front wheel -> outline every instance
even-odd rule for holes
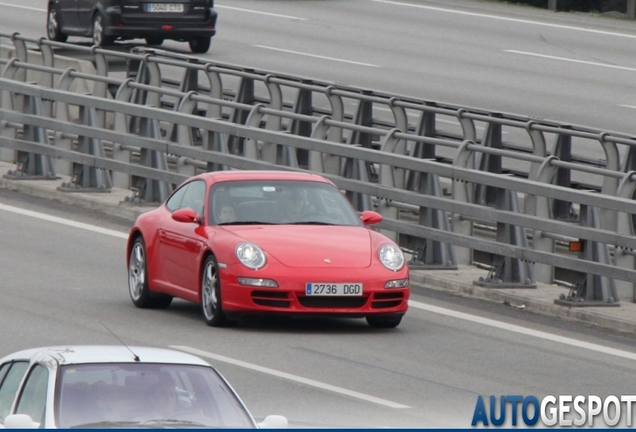
[[[206,260],[203,269],[201,279],[201,295],[202,309],[205,321],[209,326],[218,327],[227,326],[229,322],[224,313],[222,305],[221,288],[220,273],[219,275],[218,264],[214,256],[209,256]]]
[[[189,44],[190,48],[193,53],[206,53],[209,49],[211,45],[211,37],[195,37],[189,40]]]
[[[139,308],[167,308],[173,300],[171,296],[157,294],[153,295],[150,291],[148,277],[148,267],[145,244],[142,237],[138,237],[134,242],[131,251],[128,273],[129,279],[129,294],[134,305]]]
[[[68,37],[66,34],[62,33],[60,29],[60,25],[56,9],[52,4],[49,8],[47,19],[47,33],[48,39],[53,41],[60,42],[66,42]]]
[[[114,38],[105,35],[105,24],[104,17],[99,13],[95,15],[93,22],[93,43],[95,46],[102,47],[108,46],[113,44]]]
[[[377,328],[393,328],[397,327],[400,323],[402,319],[402,315],[397,315],[395,316],[367,316],[366,319],[367,323],[372,327]]]

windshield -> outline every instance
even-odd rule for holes
[[[341,192],[331,184],[306,181],[233,181],[216,184],[210,191],[209,204],[209,224],[227,225],[232,224],[299,224],[344,225],[359,226],[363,224],[353,208]]]
[[[57,384],[55,409],[58,428],[80,428],[117,426],[172,427],[254,428],[253,420],[240,401],[219,375],[211,367],[186,365],[126,363],[122,364],[101,364],[71,365],[62,367]]]

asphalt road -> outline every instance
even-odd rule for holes
[[[129,223],[0,190],[0,261],[2,265],[0,316],[0,356],[19,349],[38,345],[94,343],[163,346],[177,346],[205,357],[226,376],[258,419],[268,414],[284,414],[298,427],[469,427],[478,396],[516,394],[542,396],[548,394],[631,394],[635,370],[636,345],[632,339],[506,308],[499,305],[420,291],[413,292],[410,311],[397,329],[382,331],[370,329],[363,320],[333,319],[258,319],[243,321],[236,328],[216,329],[205,326],[198,306],[177,300],[168,310],[136,310],[128,297],[124,254],[125,238]],[[436,312],[424,311],[422,307],[437,306]]]
[[[207,357],[229,379],[256,417],[283,413],[297,426],[380,427],[469,427],[478,395],[633,394],[635,341],[485,303],[415,291],[412,306],[402,325],[394,331],[371,330],[363,321],[326,319],[299,320],[252,320],[231,329],[211,329],[204,325],[198,306],[178,301],[166,311],[136,310],[127,295],[124,249],[127,223],[44,202],[0,192],[0,204],[114,230],[109,235],[0,209],[0,329],[0,355],[34,345],[78,343],[118,343],[181,347]],[[575,14],[560,14],[477,1],[443,1],[393,2],[366,0],[336,1],[307,1],[234,0],[217,2],[219,26],[209,57],[219,61],[263,68],[458,104],[558,120],[635,134],[636,128],[631,119],[636,102],[631,82],[636,66],[635,23]],[[0,30],[36,37],[44,36],[45,0],[1,0]],[[564,338],[555,340],[505,327],[509,323]],[[504,323],[500,327],[463,319],[456,311]],[[168,41],[166,47],[187,52],[187,45]],[[438,314],[422,310],[419,304],[439,306]],[[582,343],[602,345],[596,350]]]

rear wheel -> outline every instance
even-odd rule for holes
[[[145,38],[146,42],[147,45],[158,46],[163,44],[164,40],[163,38]]]
[[[95,46],[102,47],[108,46],[113,44],[114,38],[105,35],[105,21],[102,15],[99,13],[95,15],[93,22],[93,43]]]
[[[217,261],[214,256],[209,256],[206,260],[203,269],[201,279],[201,293],[202,309],[205,321],[209,326],[218,327],[226,326],[230,323],[224,313],[222,305],[221,288],[221,284]]]
[[[167,308],[172,302],[172,296],[157,294],[152,294],[149,287],[148,274],[148,267],[145,244],[142,237],[138,237],[134,242],[131,251],[128,273],[129,279],[129,294],[134,305],[139,308]]]
[[[367,316],[366,319],[367,323],[372,327],[377,328],[393,328],[397,327],[400,323],[402,319],[402,315],[395,315],[393,316]]]
[[[209,49],[211,45],[211,37],[196,37],[189,40],[189,44],[190,48],[193,53],[206,53]]]
[[[54,6],[50,4],[49,8],[47,20],[47,35],[49,40],[60,42],[66,42],[68,36],[61,32],[57,12]]]

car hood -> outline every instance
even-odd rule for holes
[[[364,268],[371,266],[371,238],[368,229],[363,227],[347,226],[289,225],[273,225],[269,226],[225,226],[224,228],[245,240],[256,244],[281,263],[289,267],[298,268]]]

